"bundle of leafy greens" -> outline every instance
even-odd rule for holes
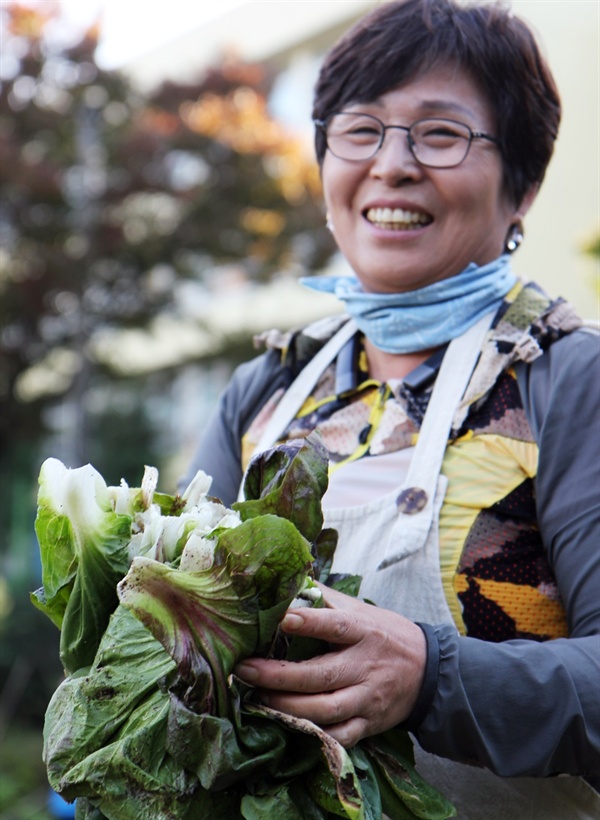
[[[60,628],[60,653],[66,676],[48,706],[44,730],[44,757],[51,786],[68,801],[76,800],[76,817],[94,820],[225,818],[301,820],[400,818],[446,818],[454,813],[450,804],[415,773],[411,740],[403,730],[386,732],[347,750],[311,722],[293,718],[256,702],[252,689],[231,674],[236,663],[247,656],[306,657],[318,648],[296,637],[289,643],[277,627],[288,606],[319,595],[314,579],[327,581],[337,534],[322,527],[321,499],[327,485],[327,456],[315,435],[270,450],[253,461],[245,481],[245,500],[228,509],[209,495],[211,479],[200,472],[181,497],[157,493],[157,470],[146,468],[141,488],[109,487],[91,465],[72,470],[50,458],[41,467],[36,527],[42,558],[42,588],[31,595],[34,603]],[[339,587],[356,594],[359,579],[345,578]]]

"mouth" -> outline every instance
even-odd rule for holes
[[[379,228],[407,231],[414,230],[429,224],[433,223],[433,218],[429,215],[423,212],[406,210],[398,208],[378,207],[368,209],[365,213],[365,217],[370,223]]]

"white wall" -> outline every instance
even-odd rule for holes
[[[582,247],[600,227],[600,1],[596,0],[513,0],[512,6],[515,13],[530,22],[538,34],[558,85],[563,105],[563,119],[554,155],[538,198],[525,221],[526,240],[515,257],[515,268],[525,276],[536,279],[554,295],[561,295],[572,301],[587,318],[599,318],[599,263],[582,253]]]

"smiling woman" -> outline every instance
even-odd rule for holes
[[[597,556],[600,527],[597,504],[600,383],[588,377],[598,363],[598,333],[589,331],[570,305],[514,274],[511,256],[523,239],[522,223],[542,183],[558,131],[562,108],[555,82],[529,28],[501,3],[445,0],[394,0],[380,5],[353,28],[326,55],[315,89],[313,117],[328,223],[351,275],[307,279],[308,286],[337,295],[348,313],[289,334],[265,333],[267,352],[238,369],[200,443],[191,473],[199,467],[214,476],[213,491],[228,503],[235,499],[249,460],[275,443],[319,432],[329,454],[329,487],[323,499],[326,525],[339,532],[332,573],[362,575],[361,596],[377,607],[324,588],[325,608],[292,612],[281,624],[285,632],[325,640],[333,651],[299,664],[252,658],[236,669],[271,707],[317,723],[346,747],[398,725],[413,731],[418,769],[456,805],[459,817],[474,820],[593,818],[600,812],[600,718],[597,701],[600,567]]]
[[[340,158],[330,149],[324,155],[322,170],[325,200],[337,243],[366,290],[383,293],[410,290],[456,275],[472,261],[481,266],[500,256],[511,225],[523,217],[533,197],[533,191],[517,208],[504,191],[502,159],[497,145],[489,139],[470,141],[470,132],[495,133],[494,113],[478,86],[464,71],[440,66],[399,88],[385,93],[373,103],[354,103],[346,112],[377,115],[388,123],[405,124],[411,131],[397,130],[385,132],[379,149],[365,159]],[[436,147],[432,148],[433,137],[425,141],[422,123],[436,122],[458,116],[464,119],[457,127],[466,130],[467,137],[437,138]],[[399,210],[403,221],[380,220],[380,209]],[[327,145],[331,144],[330,130],[335,117],[326,130]],[[419,142],[415,141],[413,123],[417,123]],[[425,111],[429,119],[421,121]],[[424,164],[423,152],[429,160]]]

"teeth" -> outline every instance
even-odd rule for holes
[[[428,224],[432,221],[431,217],[421,212],[414,212],[405,210],[398,208],[393,209],[389,208],[370,208],[367,212],[366,216],[369,221],[375,225],[384,226],[402,227],[409,228],[424,224]]]

